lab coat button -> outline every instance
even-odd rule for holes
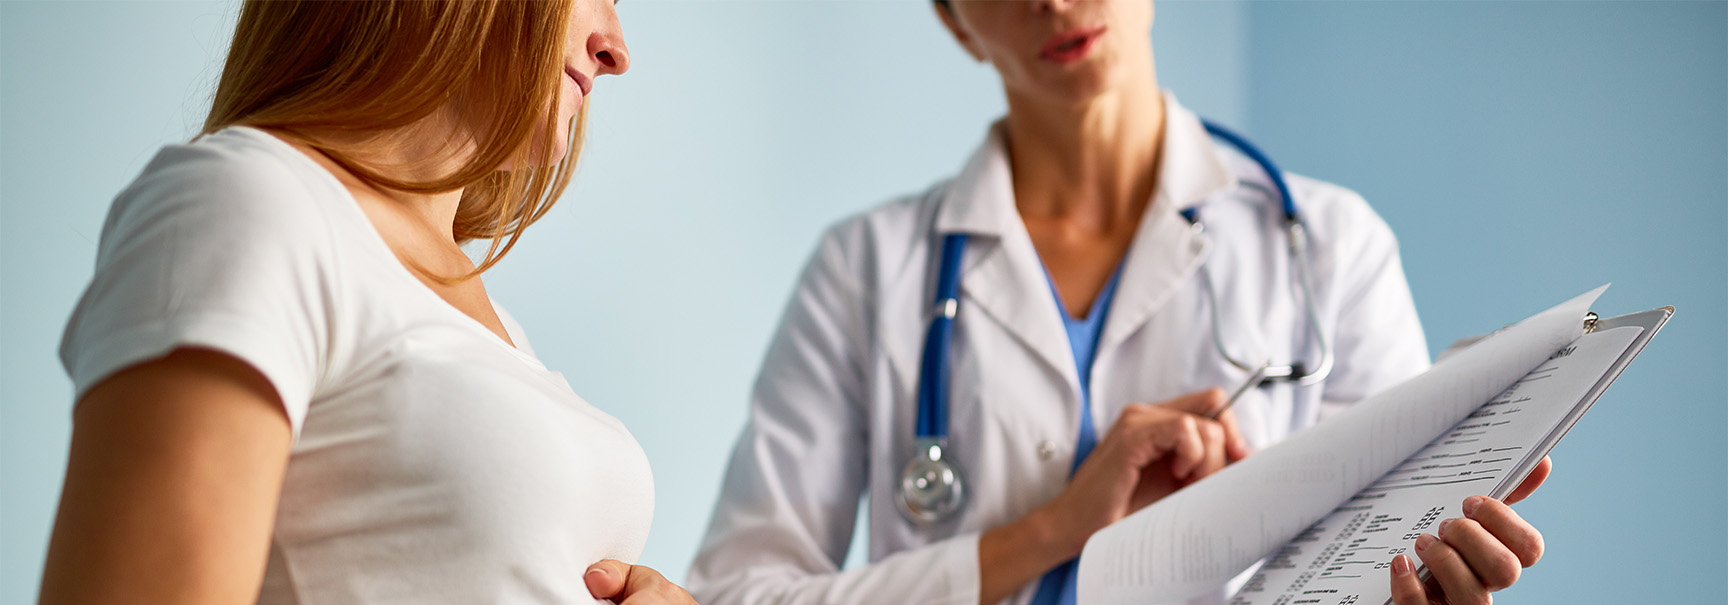
[[[1042,440],[1037,447],[1037,452],[1040,459],[1046,461],[1051,460],[1056,452],[1056,447],[1055,443],[1049,440]]]

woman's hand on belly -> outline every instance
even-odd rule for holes
[[[1059,496],[1022,518],[984,533],[980,540],[981,602],[997,602],[1061,563],[1079,555],[1087,539],[1098,530],[1247,455],[1249,450],[1229,412],[1209,417],[1223,407],[1227,398],[1221,389],[1209,389],[1155,404],[1129,404]]]
[[[666,579],[658,572],[645,566],[631,565],[616,560],[606,559],[592,565],[585,571],[584,580],[593,597],[600,599],[610,599],[619,605],[696,605],[696,601],[685,590]]]

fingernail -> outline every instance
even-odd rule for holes
[[[1394,577],[1401,577],[1410,575],[1413,571],[1413,567],[1409,559],[1406,555],[1398,555],[1393,559],[1391,567]]]
[[[1422,534],[1417,540],[1415,544],[1415,549],[1419,552],[1424,551],[1433,545],[1439,539],[1430,534]]]
[[[602,569],[598,568],[588,570],[585,574],[584,579],[599,576],[604,577],[605,573]]]
[[[1449,526],[1454,523],[1455,519],[1448,518],[1440,522],[1436,533],[1441,534],[1447,533]]]
[[[1462,504],[1462,511],[1467,516],[1473,515],[1485,498],[1482,496],[1473,496],[1464,500]]]

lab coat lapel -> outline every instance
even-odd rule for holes
[[[1071,386],[1078,387],[1077,373],[1065,331],[1041,262],[1015,206],[1011,172],[1000,124],[992,128],[988,140],[951,184],[936,219],[936,233],[972,233],[963,266],[965,270],[961,279],[962,309],[971,304],[1023,344]]]
[[[1173,96],[1165,94],[1166,122],[1157,190],[1124,261],[1123,271],[1099,345],[1098,356],[1102,358],[1141,327],[1197,270],[1208,252],[1207,238],[1196,230],[1178,213],[1183,209],[1200,203],[1207,197],[1235,187],[1236,181],[1196,115],[1177,104]]]

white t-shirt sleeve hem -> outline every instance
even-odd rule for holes
[[[81,399],[93,386],[125,368],[162,357],[179,348],[209,349],[229,355],[249,365],[263,376],[274,388],[289,422],[295,439],[299,437],[311,396],[302,379],[306,372],[296,369],[288,349],[276,341],[268,331],[258,329],[259,322],[231,314],[215,312],[180,313],[167,320],[150,322],[92,342],[80,347],[76,358],[70,361],[75,390],[75,401]]]

